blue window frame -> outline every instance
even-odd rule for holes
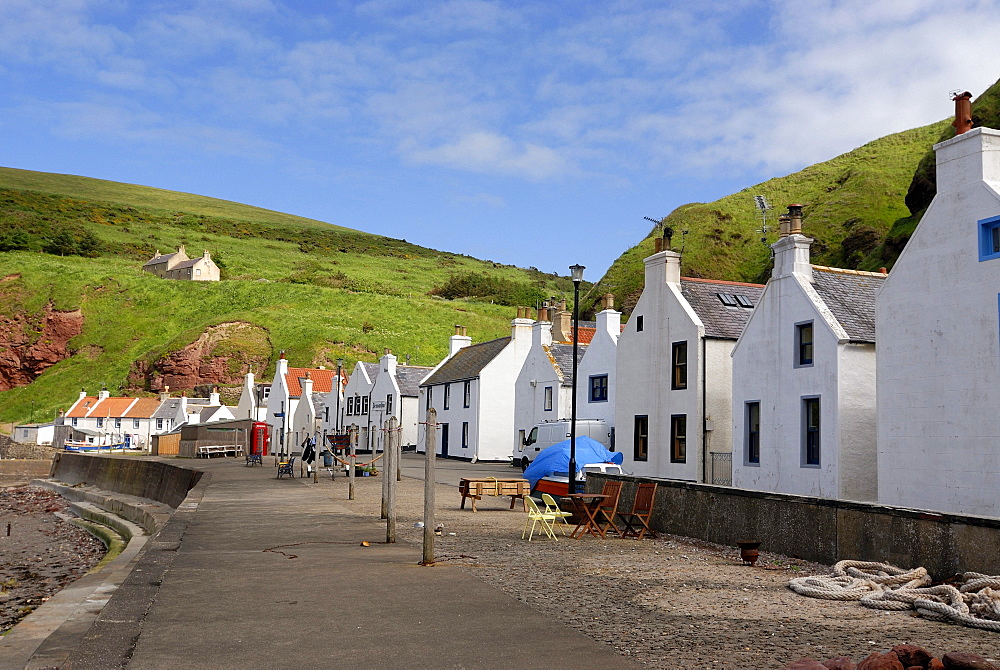
[[[608,402],[608,375],[595,375],[590,377],[590,393],[589,402]]]
[[[820,414],[820,396],[802,398],[802,467],[818,467],[821,463]]]
[[[814,330],[812,321],[795,324],[795,360],[794,367],[807,367],[813,365],[814,353]]]
[[[744,465],[760,465],[760,401],[745,402],[744,460]]]
[[[984,219],[979,221],[979,258],[980,262],[1000,258],[1000,216]]]

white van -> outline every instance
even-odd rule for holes
[[[568,418],[540,423],[534,426],[522,440],[519,433],[513,452],[512,465],[516,467],[520,465],[522,471],[527,468],[534,458],[541,450],[570,438],[571,422]],[[604,419],[576,419],[576,437],[587,436],[611,449],[611,434]]]

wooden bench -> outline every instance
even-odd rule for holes
[[[197,447],[196,456],[200,458],[210,458],[216,455],[221,455],[224,457],[231,455],[237,457],[243,454],[242,446],[237,445],[205,445]]]
[[[461,478],[459,486],[459,490],[462,497],[460,509],[464,509],[466,500],[472,498],[472,512],[477,511],[476,504],[484,495],[493,496],[511,496],[510,509],[514,509],[515,500],[522,500],[530,494],[530,485],[528,481],[522,478],[501,479],[489,477],[491,478]]]

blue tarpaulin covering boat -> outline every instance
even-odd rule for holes
[[[531,487],[535,488],[540,479],[556,474],[567,475],[569,469],[570,447],[570,440],[568,439],[542,450],[524,472],[523,476],[530,482]],[[609,450],[602,444],[587,436],[577,436],[576,441],[576,464],[579,471],[586,464],[601,463],[612,463],[620,465],[623,461],[623,454],[619,452],[613,452]]]

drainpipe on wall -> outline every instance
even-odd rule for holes
[[[706,340],[703,335],[701,338],[701,394],[702,416],[703,463],[703,483],[711,483],[709,480],[709,460],[710,460],[708,431],[706,429],[707,394],[706,383],[707,373]]]

